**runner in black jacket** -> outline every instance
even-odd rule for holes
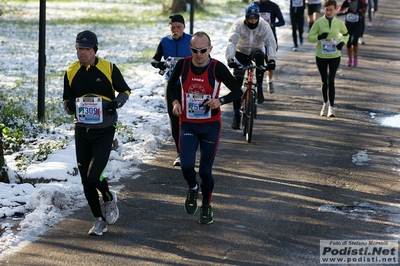
[[[85,196],[95,220],[94,226],[89,230],[88,235],[101,235],[107,231],[107,224],[113,224],[118,219],[119,213],[117,205],[117,198],[115,192],[110,192],[107,181],[103,176],[103,172],[107,164],[111,150],[116,124],[118,117],[116,110],[124,105],[130,94],[130,89],[123,78],[121,72],[113,63],[96,57],[98,46],[97,36],[92,31],[83,31],[76,36],[76,46],[78,61],[69,66],[64,77],[64,89],[63,94],[64,108],[68,114],[75,114],[75,139],[77,163],[83,186]],[[99,201],[98,190],[102,195],[104,203],[105,215],[103,215]],[[115,97],[115,91],[119,93]]]

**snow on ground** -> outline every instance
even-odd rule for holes
[[[154,47],[154,52],[160,37],[170,34],[166,23],[160,23],[154,26],[126,28],[102,25],[90,29],[97,34],[99,41],[99,49],[98,56],[123,66],[121,70],[132,91],[130,98],[124,107],[118,110],[120,123],[126,128],[115,135],[119,145],[117,150],[111,152],[110,161],[104,174],[108,179],[112,189],[118,190],[118,181],[122,178],[136,178],[141,176],[138,167],[142,162],[152,159],[153,154],[159,150],[166,141],[170,141],[168,117],[165,111],[163,93],[163,79],[148,62],[130,64],[132,58],[138,57],[145,47]],[[64,217],[68,216],[75,210],[87,205],[77,171],[73,138],[73,124],[67,124],[51,129],[51,135],[41,136],[44,142],[48,139],[66,138],[70,139],[66,147],[49,155],[46,161],[30,165],[24,172],[18,172],[14,159],[17,154],[6,156],[10,174],[18,173],[24,179],[36,179],[51,180],[51,183],[23,184],[0,184],[0,233],[0,256],[17,250],[45,232],[50,227],[55,225]],[[1,33],[0,38],[0,88],[14,90],[13,95],[18,98],[20,88],[37,88],[37,72],[38,26],[33,22],[31,27],[14,27],[18,20],[29,21],[38,21],[39,3],[29,2],[18,8],[24,8],[23,15],[12,14],[0,16]],[[74,45],[76,34],[83,30],[78,24],[57,25],[52,24],[46,26],[46,97],[59,100],[61,104],[63,78],[53,78],[55,73],[62,73],[68,65],[76,60]],[[137,12],[137,5],[105,3],[94,5],[90,2],[57,3],[47,2],[47,20],[57,19],[68,19],[71,14],[77,18],[86,18],[88,9],[99,11],[117,8]],[[210,34],[214,48],[212,53],[213,57],[225,63],[224,54],[227,32],[231,24],[240,14],[226,14],[213,21],[195,21],[194,31],[204,30]],[[367,151],[359,151],[352,158],[354,164],[363,165],[368,161]],[[384,119],[382,125],[400,127],[399,117]],[[285,17],[287,17],[287,0],[277,0],[281,7]],[[278,31],[282,34],[290,35],[290,23],[287,18],[287,25]],[[321,206],[320,211],[339,211],[328,206]],[[187,18],[186,26],[188,31],[190,25]],[[155,5],[142,8],[155,8]]]

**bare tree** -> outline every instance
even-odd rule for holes
[[[186,2],[188,1],[184,0],[173,0],[172,3],[171,12],[174,13],[178,13],[186,11]]]
[[[0,182],[9,183],[11,183],[10,182],[7,171],[6,170],[6,166],[4,156],[3,144],[1,131],[0,133]]]

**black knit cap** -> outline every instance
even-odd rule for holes
[[[96,53],[97,53],[98,47],[98,42],[96,34],[88,30],[86,30],[79,33],[78,34],[76,38],[76,42],[75,47],[78,48],[93,48],[95,52]]]
[[[179,14],[173,14],[175,15],[171,15],[169,18],[169,24],[171,24],[175,22],[179,22],[183,24],[184,26],[185,24],[185,22],[183,16]]]

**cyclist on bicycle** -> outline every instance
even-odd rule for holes
[[[276,43],[274,35],[268,22],[260,18],[259,6],[253,3],[245,10],[245,16],[240,18],[234,22],[230,29],[228,36],[228,42],[226,50],[226,57],[229,67],[234,69],[234,75],[239,84],[243,84],[245,70],[238,67],[241,65],[249,65],[253,60],[257,66],[264,66],[265,53],[269,59],[267,67],[265,70],[257,69],[256,74],[258,97],[258,103],[263,103],[264,101],[262,82],[263,82],[264,71],[268,69],[275,70],[276,50]],[[240,99],[233,102],[234,115],[231,127],[234,129],[240,129],[240,122],[241,118],[240,111]]]

